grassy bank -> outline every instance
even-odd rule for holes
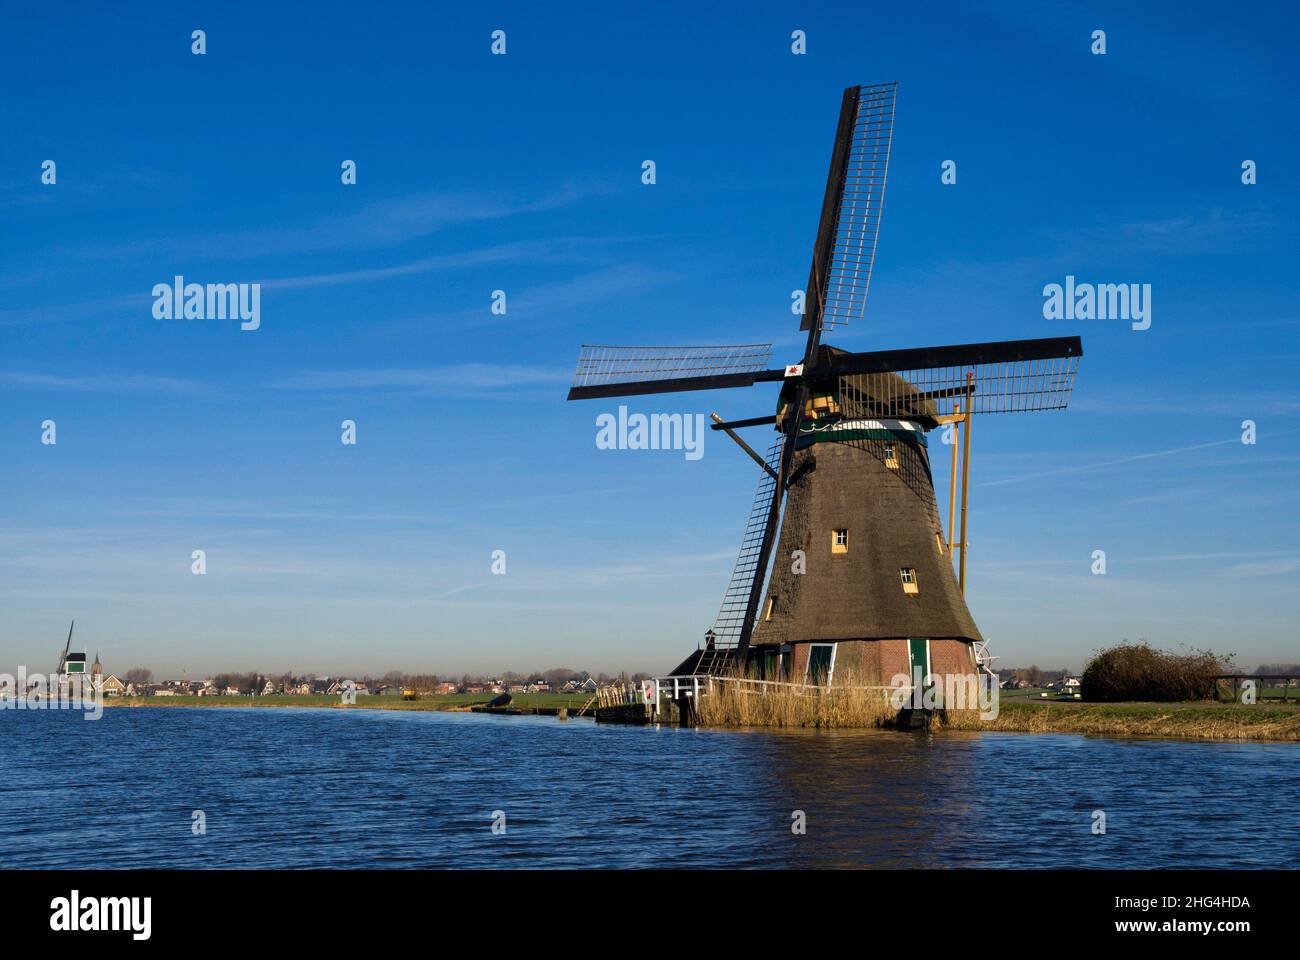
[[[480,694],[449,694],[445,695],[423,695],[415,701],[405,701],[397,697],[357,695],[355,705],[344,705],[339,696],[315,695],[223,696],[105,697],[105,707],[293,707],[435,711],[466,711],[472,706],[487,704],[493,696]],[[539,707],[579,709],[590,697],[561,694],[519,694],[513,696],[509,706],[523,708]]]
[[[1175,703],[1092,703],[1061,701],[1038,701],[1013,699],[1001,701],[998,718],[984,721],[972,713],[950,713],[944,726],[949,729],[1019,732],[1060,732],[1110,736],[1187,738],[1221,740],[1247,739],[1289,741],[1300,741],[1300,708],[1294,705],[1197,702]]]
[[[1166,703],[1089,703],[1073,700],[1047,700],[1025,697],[1001,697],[996,719],[981,719],[976,711],[950,712],[935,722],[935,729],[1035,733],[1052,732],[1119,737],[1157,737],[1220,740],[1252,739],[1300,742],[1300,704],[1253,704],[1202,702]],[[755,727],[888,728],[894,725],[896,713],[879,690],[836,686],[826,690],[776,685],[765,687],[727,681],[699,701],[699,722],[705,726]]]

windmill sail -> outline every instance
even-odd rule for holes
[[[772,351],[771,343],[722,346],[626,346],[582,345],[569,398],[577,399],[750,386],[767,365]]]
[[[769,469],[760,474],[755,496],[731,578],[712,629],[715,638],[711,649],[704,652],[693,672],[700,674],[720,673],[731,667],[745,623],[749,599],[755,583],[762,584],[765,580],[766,569],[760,569],[761,549],[776,488],[774,474],[781,461],[783,438],[779,437],[767,451],[765,459]]]
[[[866,353],[830,355],[828,371],[838,376],[845,415],[859,417],[931,417],[951,408],[951,402],[960,402],[963,411],[980,414],[1026,412],[1062,409],[1068,405],[1083,348],[1078,337],[1063,337]]]
[[[897,83],[888,83],[850,88],[845,93],[818,234],[818,242],[808,288],[814,301],[800,328],[806,330],[816,321],[822,330],[840,327],[864,315],[882,212],[892,135]]]
[[[56,676],[63,674],[65,672],[65,668],[68,658],[73,631],[75,628],[75,618],[71,623],[67,640],[59,658],[58,666],[55,672]]]

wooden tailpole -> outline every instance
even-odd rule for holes
[[[967,528],[968,488],[971,439],[971,431],[973,420],[972,398],[974,373],[967,373],[967,379],[962,454],[961,517],[960,529],[961,539],[961,554],[959,568],[959,586],[963,597],[965,593],[967,557],[968,551]]]

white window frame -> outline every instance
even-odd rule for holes
[[[835,665],[838,643],[808,643],[809,653],[805,663],[804,683],[808,684],[810,680],[811,656],[812,648],[817,647],[831,647],[831,656],[825,683],[829,686],[832,683]]]

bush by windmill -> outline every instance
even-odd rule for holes
[[[974,673],[985,642],[965,603],[970,432],[975,415],[1061,410],[1068,402],[1083,349],[1078,336],[851,353],[822,342],[822,334],[863,318],[880,224],[892,135],[896,82],[845,89],[810,268],[803,355],[785,367],[770,368],[771,344],[691,347],[624,347],[583,345],[568,400],[593,399],[779,384],[775,413],[728,422],[714,414],[714,428],[730,435],[763,469],[731,579],[707,641],[669,676],[707,677],[742,672],[760,679],[821,684],[848,673],[864,682],[887,682],[896,674]],[[945,532],[935,497],[927,433],[948,424],[954,433],[948,527]],[[762,456],[740,438],[737,429],[771,426],[777,435]],[[962,491],[959,522],[956,498],[959,447]]]

